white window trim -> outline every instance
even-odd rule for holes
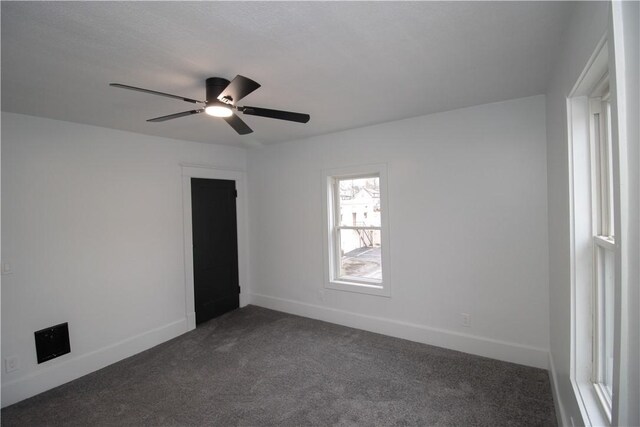
[[[608,391],[603,383],[602,372],[605,368],[607,362],[603,357],[602,349],[603,333],[600,327],[604,323],[601,317],[605,315],[602,306],[602,294],[603,290],[598,286],[597,277],[601,274],[599,270],[600,261],[598,253],[599,248],[611,253],[615,256],[616,252],[616,247],[614,242],[606,236],[597,235],[593,237],[593,276],[592,290],[593,294],[592,299],[593,322],[592,339],[592,371],[591,384],[594,389],[598,402],[607,419],[610,424],[612,417],[612,394]]]
[[[576,217],[575,213],[589,211],[592,207],[590,196],[591,192],[591,180],[590,167],[585,164],[585,159],[590,159],[589,146],[582,141],[588,141],[589,129],[588,100],[586,96],[575,96],[567,100],[569,139],[570,220],[571,224],[570,251],[571,273],[571,295],[572,299],[571,322],[571,381],[585,424],[601,426],[608,425],[607,415],[600,403],[598,396],[592,382],[592,367],[591,362],[593,350],[592,288],[591,279],[594,266],[592,252],[593,244],[591,215],[584,217]]]
[[[612,148],[611,135],[611,130],[608,125],[608,111],[602,108],[602,104],[609,101],[609,77],[607,72],[601,82],[597,84],[589,100],[589,115],[591,160],[592,180],[592,193],[596,199],[593,205],[593,227],[595,235],[614,236],[614,231],[611,226],[614,214],[613,207],[613,195],[610,187],[613,183],[609,180],[601,180],[604,176],[609,177],[612,173],[612,151],[602,148]],[[594,128],[593,114],[599,114],[598,129]],[[604,127],[607,140],[603,145],[600,136]],[[603,209],[606,205],[610,209]]]
[[[611,423],[613,399],[611,392],[605,386],[604,371],[608,362],[603,357],[605,335],[601,327],[605,322],[603,318],[605,314],[603,304],[603,284],[599,282],[602,250],[613,255],[614,260],[617,254],[615,242],[613,222],[615,216],[613,201],[613,177],[612,150],[611,131],[608,121],[608,110],[602,106],[609,101],[609,76],[607,72],[591,92],[589,100],[589,113],[592,192],[592,246],[593,250],[592,293],[593,326],[592,339],[592,376],[591,380],[599,403],[607,418]],[[593,117],[597,114],[598,118]]]
[[[571,294],[572,298],[571,327],[571,381],[585,425],[611,425],[612,415],[607,395],[600,384],[594,382],[594,358],[595,352],[594,339],[596,324],[593,307],[595,294],[594,272],[595,264],[594,248],[599,246],[609,250],[614,247],[617,257],[619,253],[619,242],[610,241],[606,236],[594,236],[594,231],[602,228],[608,219],[595,210],[591,197],[599,197],[600,190],[592,172],[595,165],[592,161],[592,152],[590,97],[602,86],[609,64],[607,39],[603,38],[588,63],[567,99],[568,139],[569,153],[570,229]],[[591,212],[587,217],[576,216],[576,212]],[[614,207],[614,218],[619,221],[619,215]],[[614,341],[614,356],[619,343]],[[616,387],[616,378],[614,369],[614,394]],[[613,170],[615,175],[617,167],[614,163]],[[614,365],[618,362],[614,358]]]
[[[324,287],[329,289],[387,297],[391,297],[390,269],[391,271],[390,258],[389,217],[388,201],[387,164],[371,164],[328,169],[322,171],[322,201],[323,223],[323,242],[324,272],[325,276]],[[343,178],[348,177],[356,177],[378,175],[380,180],[381,227],[340,227],[344,229],[352,228],[381,229],[381,239],[382,278],[381,282],[357,278],[352,280],[336,279],[335,275],[337,258],[335,246],[334,207],[336,202],[333,198],[335,193],[332,188],[335,177]]]

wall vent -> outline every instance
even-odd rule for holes
[[[38,365],[39,364],[65,354],[70,353],[70,345],[68,323],[64,323],[53,326],[34,332],[35,338]]]

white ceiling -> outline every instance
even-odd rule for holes
[[[1,2],[2,79],[2,110],[185,140],[241,146],[274,143],[458,108],[543,93],[561,33],[573,6],[557,2],[109,2]],[[239,73],[263,85],[238,104],[310,113],[310,123],[300,124],[239,114],[254,130],[254,134],[239,137],[224,121],[201,114],[159,123],[146,123],[146,119],[191,109],[195,106],[181,101],[109,87],[107,83],[118,82],[203,100],[205,79],[214,76],[231,79]]]

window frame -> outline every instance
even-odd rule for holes
[[[389,217],[387,183],[387,164],[370,164],[322,170],[323,199],[323,239],[324,269],[325,273],[324,288],[387,297],[391,297],[390,276],[390,262]],[[380,230],[381,248],[382,281],[368,280],[363,278],[339,276],[340,260],[340,241],[339,236],[340,230],[348,230],[350,229]],[[380,209],[381,213],[380,226],[347,226],[339,225],[339,193],[336,189],[336,185],[339,180],[350,179],[355,179],[374,176],[379,178],[380,198]]]
[[[589,99],[589,133],[591,156],[591,165],[592,239],[593,263],[592,280],[592,329],[592,375],[591,379],[598,401],[606,415],[607,419],[611,422],[613,402],[612,385],[610,390],[606,384],[607,361],[606,350],[608,340],[613,346],[613,331],[606,333],[607,325],[615,315],[615,308],[609,307],[614,313],[607,313],[606,307],[607,297],[607,275],[614,274],[608,279],[615,288],[616,242],[614,234],[615,226],[615,217],[613,197],[613,170],[612,159],[613,151],[611,133],[609,91],[609,77],[606,73],[591,93]],[[613,259],[609,266],[609,271],[600,270],[606,263],[607,254]],[[615,290],[608,296],[615,298]]]
[[[611,425],[619,384],[618,368],[620,363],[619,344],[619,302],[614,300],[613,315],[613,355],[612,394],[608,393],[602,382],[603,354],[599,339],[603,334],[596,329],[602,324],[600,305],[602,301],[596,281],[596,275],[607,269],[599,270],[598,252],[613,250],[613,296],[619,292],[620,241],[613,239],[614,231],[611,227],[620,228],[619,196],[618,187],[621,166],[617,154],[619,143],[613,127],[605,130],[611,146],[606,163],[601,164],[595,149],[601,147],[594,143],[594,125],[593,117],[595,98],[600,102],[607,97],[609,82],[609,60],[607,39],[603,38],[571,91],[566,99],[570,211],[571,342],[570,379],[585,425]],[[607,166],[614,179],[609,188],[613,191],[604,198],[614,203],[609,212],[603,212],[600,202],[605,193],[598,175],[600,166]],[[603,114],[599,115],[598,127],[602,129]],[[615,99],[612,91],[610,104],[615,104]],[[595,111],[603,112],[600,104]],[[611,236],[598,234],[610,232]]]

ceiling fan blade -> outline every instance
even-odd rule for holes
[[[167,97],[184,101],[192,103],[198,103],[205,104],[205,102],[184,97],[180,96],[152,90],[141,88],[131,86],[117,83],[110,83],[109,86],[132,90],[152,94]]]
[[[161,122],[173,119],[201,113],[205,110],[203,109],[200,109],[196,110],[192,110],[173,114],[159,117],[151,119],[148,119],[147,122]]]
[[[226,87],[217,98],[224,102],[225,99],[234,104],[260,87],[260,84],[250,79],[240,75],[237,75]]]
[[[253,130],[240,118],[235,114],[230,115],[232,116],[222,118],[239,134],[242,135],[248,134],[253,132]]]
[[[290,121],[298,122],[303,123],[307,123],[310,119],[310,115],[308,114],[292,112],[277,110],[255,107],[243,106],[245,107],[237,107],[237,109],[245,114],[271,118]]]

